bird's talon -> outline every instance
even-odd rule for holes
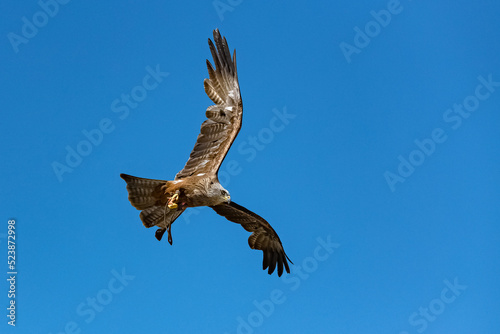
[[[178,208],[178,204],[175,202],[177,202],[179,198],[179,194],[177,193],[176,193],[169,199],[168,204],[168,208],[171,209],[176,209]]]

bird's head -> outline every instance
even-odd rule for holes
[[[231,199],[229,192],[221,186],[222,189],[220,191],[220,197],[219,197],[222,203],[230,203]]]
[[[222,198],[224,203],[230,203],[231,199],[230,195],[228,191],[224,189],[224,190],[221,191],[221,198]]]
[[[211,185],[209,193],[210,193],[210,197],[212,197],[217,204],[228,203],[229,203],[231,198],[229,192],[218,182],[213,182],[213,184]]]

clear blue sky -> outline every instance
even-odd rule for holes
[[[427,0],[323,2],[225,0],[200,2],[130,1],[40,1],[3,2],[0,12],[0,37],[2,121],[0,125],[2,163],[0,245],[2,277],[7,278],[7,220],[16,219],[16,329],[7,324],[8,286],[6,279],[0,280],[1,333],[498,333],[500,327],[500,266],[499,146],[500,134],[500,4],[496,1],[431,1]],[[154,229],[145,229],[130,202],[120,173],[171,180],[187,161],[210,101],[204,92],[205,59],[210,57],[207,41],[216,27],[227,37],[231,50],[237,49],[238,71],[244,105],[243,127],[221,170],[221,179],[236,202],[266,218],[277,231],[294,266],[290,275],[272,276],[261,270],[262,252],[248,248],[249,233],[206,208],[188,211],[173,224],[173,245],[155,240]]]

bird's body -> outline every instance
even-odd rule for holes
[[[284,267],[289,274],[288,259],[278,236],[272,227],[262,217],[231,201],[229,193],[219,182],[217,175],[219,168],[241,127],[243,108],[238,81],[235,51],[232,59],[225,39],[215,29],[214,34],[215,47],[209,38],[209,44],[216,68],[214,69],[207,59],[209,78],[204,81],[205,92],[215,104],[207,108],[206,114],[207,120],[203,123],[194,148],[185,166],[176,176],[174,180],[168,181],[140,178],[124,174],[120,175],[127,183],[130,203],[137,209],[141,210],[140,217],[145,227],[157,226],[156,236],[159,241],[168,230],[168,241],[172,243],[171,224],[189,207],[208,206],[229,220],[240,224],[248,231],[253,232],[248,241],[251,249],[261,249],[264,253],[263,267],[271,274],[276,266],[280,277]]]
[[[184,209],[189,207],[208,206],[213,206],[227,202],[229,194],[220,184],[216,177],[210,176],[199,176],[195,175],[181,179],[170,181],[165,181],[161,184],[158,184],[154,190],[149,195],[155,198],[160,205],[167,205],[170,198],[177,194],[176,204],[178,209]],[[134,177],[123,174],[121,175],[125,180],[129,180]],[[138,194],[139,199],[143,198],[142,194]],[[132,201],[138,200],[132,196]]]
[[[223,188],[216,177],[206,176],[195,176],[197,175],[178,180],[168,181],[165,186],[165,192],[168,194],[174,194],[179,192],[179,198],[178,203],[181,203],[181,208],[205,206],[213,206],[221,204],[229,200],[229,192]]]

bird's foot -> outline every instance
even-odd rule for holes
[[[178,207],[178,206],[177,202],[179,198],[179,195],[178,190],[169,200],[167,205],[169,209],[177,209]]]

